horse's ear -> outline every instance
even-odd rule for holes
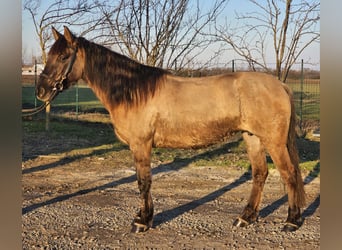
[[[68,28],[69,27],[64,26],[64,36],[67,41],[69,45],[73,46],[76,39],[76,38]]]
[[[52,32],[55,39],[56,40],[57,40],[62,36],[64,36],[60,33],[52,26]]]

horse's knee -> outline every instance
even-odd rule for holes
[[[268,174],[268,169],[266,168],[267,169],[258,170],[260,169],[253,171],[252,175],[253,179],[253,182],[259,185],[263,186],[267,178]]]

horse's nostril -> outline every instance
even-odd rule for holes
[[[39,87],[41,88],[38,88],[37,95],[39,97],[43,97],[45,93],[45,89],[43,87]]]

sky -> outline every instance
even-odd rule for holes
[[[28,11],[22,10],[22,52],[24,61],[30,63],[32,56],[36,56],[41,54],[39,48],[39,44],[37,35],[35,34],[34,27],[31,16]],[[254,10],[252,5],[247,1],[245,0],[230,0],[226,6],[222,15],[222,19],[234,22],[235,18],[235,12],[241,13],[250,12]],[[315,69],[319,71],[320,63],[320,43],[314,43],[306,48],[302,54],[300,58],[313,64],[307,67]],[[229,51],[221,57],[218,63],[224,65],[226,62],[238,57],[233,51]],[[218,47],[218,45],[210,48],[202,54],[199,60],[205,60],[212,55],[212,54]],[[199,0],[203,10],[205,10],[213,1]],[[268,62],[275,63],[272,55],[273,49],[271,45]],[[49,6],[52,0],[43,0],[42,3],[42,7]],[[259,2],[265,1],[264,0],[260,0]],[[73,30],[76,34],[78,32]],[[272,41],[269,42],[272,44]]]

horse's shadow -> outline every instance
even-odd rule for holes
[[[112,147],[104,149],[99,149],[95,150],[90,153],[86,154],[78,155],[67,156],[60,159],[54,162],[38,166],[25,169],[22,170],[22,174],[25,174],[32,173],[49,169],[62,166],[73,162],[81,159],[87,157],[95,155],[101,155],[106,153],[109,152],[119,151],[124,149],[128,149],[128,146],[122,145],[116,146],[118,145],[113,145]]]
[[[269,205],[260,210],[259,215],[262,218],[264,218],[271,214],[277,209],[283,205],[288,201],[288,199],[287,195],[284,195],[284,196],[275,201]],[[320,204],[320,194],[318,194],[318,195],[314,201],[304,210],[302,214],[303,218],[304,219],[311,216],[316,211]],[[310,171],[308,175],[304,178],[304,185],[306,185],[313,181],[316,177],[317,178],[320,171],[320,163],[318,162],[315,166],[312,171]]]
[[[233,182],[221,188],[198,199],[182,205],[162,212],[154,216],[154,227],[158,226],[171,220],[204,204],[214,200],[226,193],[242,184],[251,179],[250,171],[246,171],[246,172]]]
[[[205,196],[201,198],[171,209],[167,210],[155,215],[154,220],[154,225],[155,227],[160,225],[175,218],[200,206],[216,199],[232,189],[237,187],[249,180],[251,180],[250,168],[233,182]],[[262,218],[264,218],[286,203],[287,201],[287,194],[281,198],[275,201],[269,205],[260,210],[259,215]],[[315,200],[303,211],[302,215],[303,219],[312,216],[319,206],[320,204],[320,195],[319,193]],[[319,174],[319,162],[315,167],[304,179],[304,180],[305,185],[311,182],[315,178],[317,177],[317,171]],[[305,181],[306,180],[311,180],[309,181]]]
[[[91,192],[103,190],[109,188],[113,188],[120,185],[125,184],[131,183],[136,181],[136,176],[134,173],[133,175],[114,181],[98,186],[77,191],[73,193],[63,195],[38,203],[33,204],[22,208],[22,213],[23,215],[41,207],[53,204],[57,202],[64,201],[77,196],[87,194]],[[187,166],[191,163],[197,160],[201,159],[205,159],[226,153],[227,153],[228,149],[235,146],[240,141],[236,141],[222,146],[213,150],[198,154],[191,157],[185,158],[176,158],[170,163],[160,165],[152,169],[152,175],[155,175],[159,173],[163,173],[172,171],[176,171]],[[61,164],[66,164],[84,157],[89,155],[84,155],[80,156],[76,156],[62,159],[57,161],[57,162],[44,165],[25,170],[23,170],[23,174],[44,170],[55,167],[59,166]],[[108,151],[114,149],[105,149],[97,152],[96,153],[104,153]],[[92,151],[91,155],[94,154]]]

